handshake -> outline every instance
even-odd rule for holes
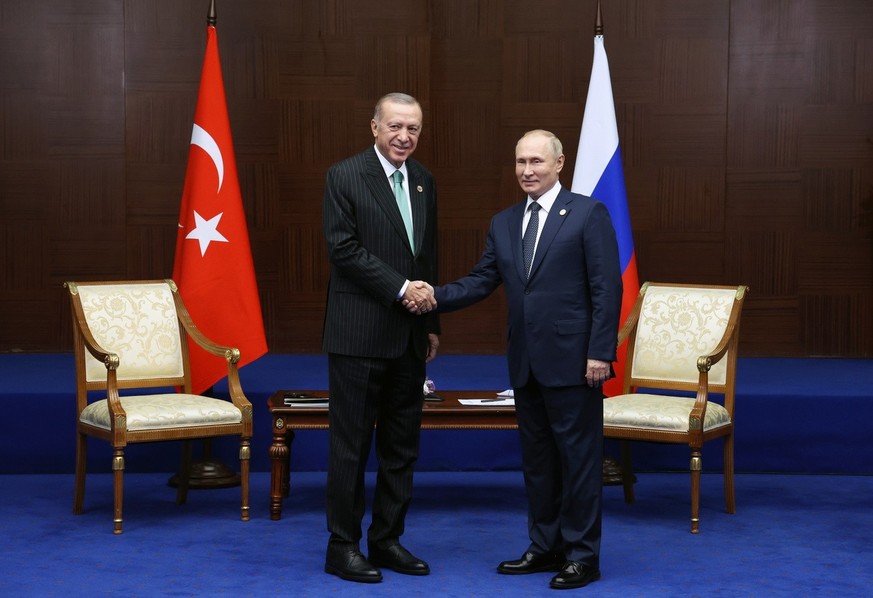
[[[412,281],[408,284],[405,292],[401,300],[404,307],[411,313],[418,315],[429,312],[435,309],[437,305],[434,295],[434,290],[432,286],[426,282],[420,281]]]

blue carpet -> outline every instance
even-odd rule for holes
[[[191,491],[187,506],[177,507],[165,473],[126,475],[125,534],[113,536],[111,476],[89,475],[84,515],[71,515],[72,475],[4,475],[0,481],[2,551],[0,555],[0,595],[7,596],[361,596],[547,596],[549,574],[502,576],[493,571],[498,561],[517,557],[526,547],[525,497],[519,472],[424,472],[416,475],[415,496],[403,540],[408,547],[431,563],[432,575],[411,578],[385,570],[383,583],[371,586],[349,583],[322,572],[326,534],[323,509],[324,473],[295,473],[281,522],[268,518],[269,474],[253,474],[251,522],[238,520],[238,489]],[[737,515],[724,514],[721,475],[703,475],[700,535],[689,534],[688,476],[684,474],[639,474],[636,505],[624,505],[620,487],[605,487],[602,580],[582,591],[592,596],[868,596],[873,580],[872,510],[873,476],[749,475],[737,476]]]

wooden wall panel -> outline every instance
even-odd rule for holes
[[[86,9],[66,2],[1,2],[0,7],[0,235],[0,258],[4,272],[0,289],[0,350],[52,351],[69,349],[69,317],[61,283],[72,276],[114,276],[125,271],[124,141],[123,74],[124,35],[122,5],[108,0],[94,0]]]
[[[605,31],[640,278],[680,282],[750,284],[741,340],[744,355],[873,356],[873,11],[867,0],[614,0],[603,3]],[[270,347],[275,352],[319,352],[328,265],[320,226],[324,173],[330,164],[372,144],[369,122],[375,99],[386,91],[404,90],[420,98],[426,121],[417,155],[436,175],[440,199],[441,281],[463,276],[479,260],[491,215],[521,199],[513,168],[514,143],[525,130],[549,127],[563,139],[567,160],[562,183],[570,186],[591,65],[594,0],[542,0],[533,12],[524,0],[416,0],[390,5],[378,0],[218,0],[219,44],[238,167]],[[205,42],[206,0],[0,1],[0,351],[69,351],[70,335],[63,280],[166,277],[172,272],[177,219]],[[505,301],[500,291],[476,307],[444,316],[442,351],[449,353],[502,353],[505,345]]]
[[[732,2],[732,23],[748,23],[746,28],[733,27],[731,40],[727,170],[727,207],[735,234],[743,249],[733,257],[735,270],[759,281],[752,294],[774,305],[789,303],[797,306],[793,319],[780,318],[783,328],[794,324],[802,333],[784,352],[801,355],[870,355],[873,350],[873,328],[862,310],[870,299],[873,280],[870,210],[873,203],[873,187],[862,188],[873,163],[870,140],[873,118],[864,75],[868,75],[873,22],[870,3],[817,1],[762,4],[747,0]],[[768,325],[745,343],[765,351]]]

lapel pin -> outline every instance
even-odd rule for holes
[[[423,187],[420,185],[417,186],[417,190],[419,193],[423,192]]]
[[[566,209],[561,209],[559,213],[560,216],[562,216],[566,215],[567,211]]]

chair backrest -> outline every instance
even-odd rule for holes
[[[135,281],[114,283],[76,283],[71,295],[75,310],[81,309],[80,318],[92,336],[102,348],[118,355],[117,381],[123,387],[125,382],[136,381],[136,386],[183,384],[186,365],[187,351],[179,321],[171,283],[167,281]],[[106,367],[86,350],[83,350],[85,382],[91,386],[106,382]]]
[[[639,315],[634,336],[630,340],[629,350],[631,386],[647,386],[673,388],[696,385],[700,376],[696,363],[700,356],[710,354],[726,339],[730,343],[728,353],[710,368],[708,379],[711,390],[723,391],[725,386],[733,383],[740,313],[745,287],[664,285],[648,282],[641,291]],[[728,333],[732,338],[724,339]]]

